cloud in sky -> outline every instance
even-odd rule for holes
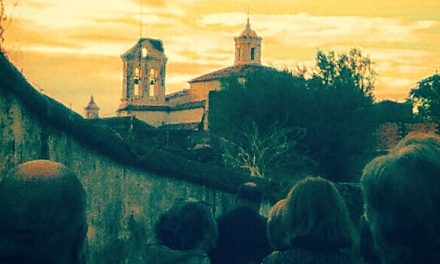
[[[433,10],[439,10],[440,2],[436,0],[424,1],[423,5],[410,0],[361,0],[357,1],[339,0],[332,1],[332,9],[325,0],[303,1],[278,0],[275,4],[264,0],[247,1],[241,0],[206,1],[198,0],[106,0],[64,0],[31,0],[19,2],[16,8],[8,7],[13,15],[13,22],[8,30],[6,44],[18,65],[30,79],[43,86],[50,95],[66,104],[72,103],[74,109],[80,112],[92,93],[104,112],[110,112],[117,108],[121,92],[122,63],[119,55],[134,45],[139,35],[140,12],[143,20],[143,36],[162,39],[168,59],[167,74],[167,93],[188,87],[186,81],[204,73],[231,65],[234,58],[234,38],[243,30],[246,19],[246,7],[250,4],[252,28],[263,38],[263,62],[280,68],[301,65],[312,65],[317,48],[344,52],[353,47],[359,47],[376,62],[376,68],[379,73],[376,92],[377,98],[403,99],[415,82],[433,73],[439,68],[440,44],[440,18]],[[51,79],[47,72],[63,73]],[[70,102],[75,92],[75,102]],[[84,78],[77,78],[79,73]]]
[[[407,21],[397,18],[378,18],[354,16],[316,16],[304,13],[292,15],[287,14],[267,15],[252,15],[253,21],[265,21],[261,24],[255,23],[254,27],[260,35],[267,37],[278,37],[286,42],[286,44],[297,44],[310,46],[314,47],[329,40],[337,42],[345,41],[349,42],[360,38],[365,39],[371,39],[375,41],[399,41],[414,40],[414,38],[418,38],[417,31],[424,30],[428,30],[433,27],[440,25],[438,22],[432,20],[414,21]],[[243,13],[220,13],[207,15],[200,19],[200,24],[206,27],[210,25],[217,25],[238,26],[243,24]]]

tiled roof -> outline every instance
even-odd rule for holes
[[[220,79],[229,76],[233,74],[244,75],[248,74],[255,71],[264,70],[274,70],[274,68],[257,64],[237,64],[239,65],[235,65],[228,67],[209,73],[202,75],[191,80],[188,82],[191,83],[201,82]]]
[[[207,100],[200,100],[202,101],[197,101],[184,103],[176,105],[177,106],[170,107],[170,111],[177,111],[187,109],[191,109],[205,107],[206,101]]]
[[[131,48],[123,54],[122,53],[122,57],[126,57],[132,54],[137,48],[142,43],[146,41],[147,41],[156,49],[161,52],[165,52],[164,51],[163,45],[161,40],[149,38],[140,38],[132,48]]]
[[[88,104],[84,109],[87,110],[98,110],[100,109],[95,102],[93,97],[92,95]]]
[[[198,128],[202,125],[201,124],[200,122],[196,122],[192,123],[183,123],[173,124],[169,124],[159,127],[160,129],[165,130],[193,130],[195,131],[200,129]]]
[[[143,41],[147,40],[151,43],[153,47],[162,52],[164,52],[164,50],[163,45],[161,40],[149,38],[141,38],[140,42],[141,41]]]
[[[242,33],[238,36],[241,38],[241,37],[248,38],[246,37],[253,38],[259,38],[254,30],[251,29],[249,19],[248,17],[247,22],[245,29],[241,32]]]
[[[124,111],[161,111],[166,112],[177,111],[181,110],[198,108],[206,106],[205,105],[206,100],[200,100],[202,101],[197,101],[179,104],[175,106],[159,105],[128,105],[118,109],[117,112]]]
[[[189,95],[189,89],[185,89],[187,90],[183,90],[169,94],[165,96],[165,99],[168,100]]]
[[[169,106],[163,105],[127,105],[123,107],[122,107],[117,110],[117,112],[124,111],[169,111]]]
[[[107,125],[115,129],[126,130],[130,127],[135,127],[139,128],[143,130],[156,130],[156,128],[140,120],[135,117],[128,116],[126,117],[112,117],[106,118],[90,119],[90,121],[89,122],[98,124]]]

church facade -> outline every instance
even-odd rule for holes
[[[199,76],[189,81],[190,88],[166,95],[165,90],[166,64],[168,59],[165,55],[162,41],[149,38],[141,38],[134,46],[121,56],[123,63],[123,85],[121,102],[117,112],[118,116],[123,117],[130,116],[135,117],[155,127],[165,127],[179,129],[208,129],[209,101],[209,92],[220,89],[222,79],[232,75],[243,77],[254,70],[269,68],[261,64],[261,38],[252,30],[248,19],[245,28],[235,40],[235,59],[233,65],[222,69]]]

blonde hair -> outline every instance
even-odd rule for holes
[[[307,249],[327,250],[345,248],[351,248],[354,243],[352,227],[345,202],[334,185],[329,181],[319,177],[307,177],[295,185],[288,194],[285,207],[286,213],[284,220],[284,225],[286,229],[287,241],[291,247],[299,247]]]
[[[387,155],[379,157],[370,162],[364,169],[361,181],[365,205],[365,211],[368,224],[370,228],[376,245],[382,258],[388,263],[437,263],[440,256],[440,218],[437,214],[440,210],[440,150],[430,143],[423,145],[424,139],[418,138],[409,145],[406,138],[394,151]]]
[[[288,248],[287,244],[285,240],[286,238],[285,229],[283,224],[284,210],[283,210],[286,203],[286,198],[279,201],[270,209],[267,222],[267,233],[269,242],[274,250],[282,251]]]

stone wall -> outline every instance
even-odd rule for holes
[[[176,111],[172,111],[169,113],[168,120],[167,124],[174,124],[195,123],[201,123],[204,112],[204,107],[197,107],[199,108],[185,109]]]
[[[176,161],[158,158],[152,159],[145,158],[138,160],[136,156],[122,153],[115,153],[118,149],[111,146],[119,144],[115,137],[103,144],[102,139],[106,137],[105,131],[95,130],[83,124],[83,119],[51,99],[38,93],[12,68],[0,59],[0,123],[0,176],[5,177],[15,165],[30,160],[44,158],[64,163],[74,171],[84,185],[87,195],[87,215],[89,227],[85,249],[85,257],[88,263],[135,263],[139,252],[145,244],[153,241],[152,227],[161,213],[168,209],[176,198],[193,197],[211,204],[216,216],[233,207],[235,201],[231,190],[237,187],[238,182],[216,186],[215,180],[208,179],[209,174],[203,166],[193,165],[194,176],[187,179],[181,175],[172,175],[179,173],[179,168],[167,169],[167,161],[174,165]],[[192,175],[182,171],[183,175]],[[130,162],[130,157],[137,160]],[[147,170],[149,166],[156,169]],[[225,178],[234,175],[224,175]],[[156,164],[160,160],[163,164]],[[141,164],[150,162],[155,164]]]
[[[190,91],[191,99],[195,101],[208,99],[210,91],[217,90],[221,87],[221,84],[219,80],[209,80],[211,81],[207,81],[190,83]]]

